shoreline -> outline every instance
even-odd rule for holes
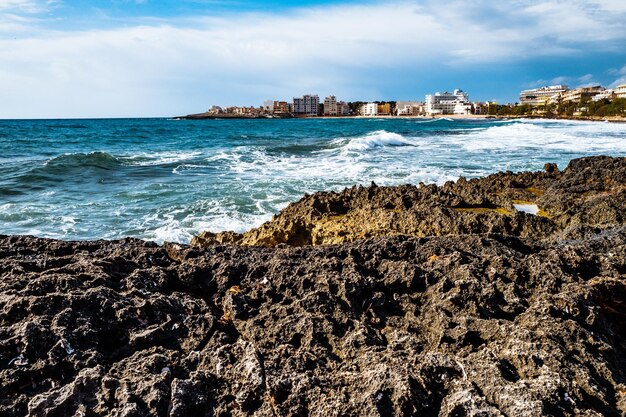
[[[436,115],[422,115],[414,116],[404,115],[400,116],[388,115],[364,116],[360,115],[338,116],[275,116],[271,117],[263,116],[228,115],[194,114],[196,115],[179,116],[171,118],[177,120],[250,120],[311,120],[320,119],[324,120],[365,119],[400,119],[405,120],[418,119],[422,120],[437,119],[468,120],[499,120],[518,119],[541,120],[589,121],[596,122],[626,123],[626,117],[617,116],[595,117],[580,116],[564,117],[559,116],[553,117],[534,115],[461,115],[456,114]]]
[[[437,185],[352,187],[341,192],[318,192],[290,205],[271,221],[242,237],[232,233],[206,234],[202,245],[156,244],[135,239],[66,242],[25,236],[0,236],[0,285],[3,331],[0,415],[227,415],[237,409],[239,415],[455,415],[460,410],[472,414],[539,416],[557,410],[573,415],[620,415],[626,412],[624,369],[626,323],[622,307],[626,302],[626,158],[589,157],[572,160],[562,172],[553,163],[536,172],[501,172],[481,178]],[[516,209],[535,204],[539,209],[533,215]]]

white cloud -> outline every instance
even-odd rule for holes
[[[593,3],[603,10],[608,12],[621,13],[626,13],[626,2],[623,0],[597,0],[593,2]]]
[[[30,38],[0,40],[0,93],[4,99],[0,103],[0,117],[20,117],[158,115],[199,111],[213,103],[244,104],[271,97],[284,98],[307,92],[334,93],[345,97],[349,94],[375,98],[377,79],[400,69],[414,70],[417,78],[425,68],[436,72],[438,68],[522,60],[534,57],[572,54],[591,45],[596,48],[614,47],[626,41],[626,28],[619,17],[612,18],[583,2],[538,1],[516,1],[513,7],[485,1],[471,2],[453,0],[444,7],[434,1],[322,7],[301,9],[284,14],[248,14],[196,18],[149,25],[103,30],[52,32],[37,22],[29,24],[38,28]],[[0,0],[0,5],[17,7],[35,2],[24,0]],[[27,25],[17,14],[15,25]]]
[[[621,67],[622,68],[609,70],[609,74],[617,76],[618,78],[609,85],[609,87],[614,88],[621,85],[626,85],[626,65],[625,65]]]
[[[0,12],[7,11],[19,12],[26,13],[40,13],[44,11],[48,10],[58,2],[58,0],[0,0]]]

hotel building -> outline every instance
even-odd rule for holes
[[[598,85],[599,86],[585,87],[577,88],[566,92],[561,94],[561,100],[564,102],[579,102],[584,99],[588,99],[603,93],[607,91],[604,88]]]
[[[555,85],[553,86],[547,86],[535,89],[523,90],[520,94],[520,104],[543,105],[551,101],[555,102],[560,95],[570,90],[566,85]]]
[[[426,95],[426,114],[471,114],[471,103],[467,94],[459,89],[455,89],[452,94],[447,92],[443,93],[438,92],[433,95]]]

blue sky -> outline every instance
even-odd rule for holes
[[[170,116],[202,111],[213,105],[257,105],[267,99],[287,99],[307,93],[334,94],[344,100],[421,100],[429,93],[463,87],[473,100],[515,102],[520,89],[563,82],[571,87],[594,84],[613,86],[626,82],[626,0],[515,0],[494,2],[490,0],[328,1],[322,1],[180,0],[0,0],[0,118]]]

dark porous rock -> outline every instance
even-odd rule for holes
[[[226,243],[247,246],[260,246],[273,247],[282,243],[293,246],[335,244],[379,236],[403,235],[416,237],[492,233],[536,239],[546,238],[573,225],[582,224],[605,228],[626,223],[623,208],[626,204],[626,163],[624,158],[592,157],[572,160],[566,169],[560,172],[555,164],[547,164],[541,172],[499,173],[482,178],[468,180],[461,178],[456,182],[449,181],[442,186],[433,185],[381,187],[374,184],[367,188],[356,186],[340,192],[322,192],[307,196],[290,205],[270,221],[243,234],[228,232],[215,233],[203,232],[192,241],[192,246],[200,247]],[[537,205],[538,214],[534,215],[516,210],[515,205]]]
[[[552,168],[540,173],[498,174],[479,180],[460,181],[442,186],[353,188],[342,193],[315,194],[288,208],[264,229],[268,248],[235,243],[197,247],[169,244],[161,246],[138,240],[67,242],[32,237],[0,236],[0,416],[570,416],[622,416],[626,414],[626,231],[623,199],[626,161],[618,158],[589,158],[572,162],[562,173]],[[337,216],[354,216],[355,223],[368,210],[375,212],[371,220],[380,226],[396,225],[385,234],[363,224],[364,238],[351,237],[335,244],[311,245],[340,239],[341,231],[319,226]],[[511,212],[513,200],[535,201],[550,217]],[[290,227],[281,235],[269,233],[279,222]],[[356,224],[345,220],[348,233],[356,233]],[[406,232],[430,224],[424,233]],[[429,199],[435,208],[425,212]]]

